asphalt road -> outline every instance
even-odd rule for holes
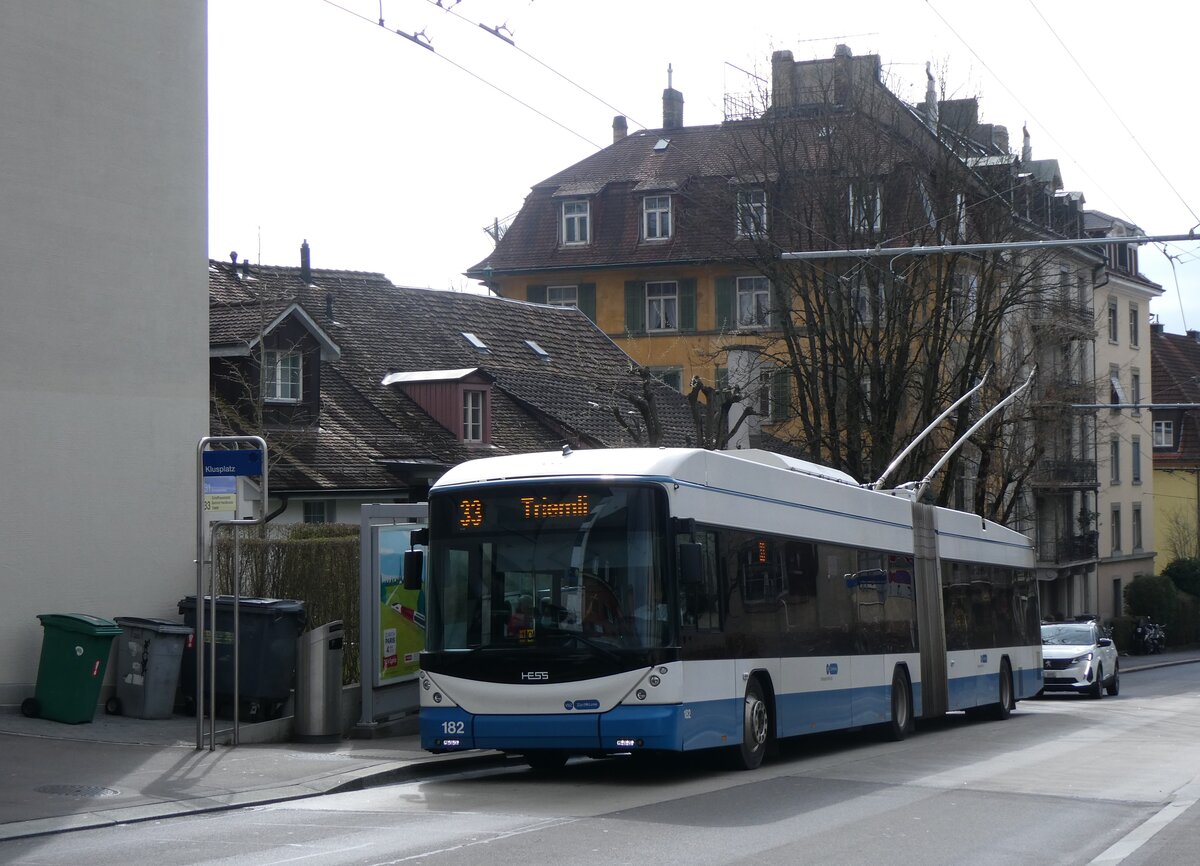
[[[0,843],[0,861],[21,864],[257,864],[318,862],[325,866],[414,862],[463,866],[507,864],[923,864],[1192,864],[1200,845],[1200,664],[1124,675],[1120,695],[1096,701],[1066,696],[1022,703],[1007,722],[971,721],[957,715],[925,726],[903,743],[885,743],[869,731],[796,740],[757,772],[731,772],[697,756],[652,765],[628,759],[574,760],[559,776],[541,777],[522,767],[502,768],[231,812]]]

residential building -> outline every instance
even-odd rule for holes
[[[1156,406],[1149,421],[1154,485],[1154,543],[1156,554],[1153,572],[1158,573],[1175,558],[1200,556],[1200,331],[1190,330],[1184,335],[1166,333],[1161,323],[1151,325],[1150,345],[1153,375],[1153,401]]]
[[[727,119],[719,125],[684,126],[681,94],[667,86],[661,129],[629,133],[624,118],[616,118],[612,145],[536,184],[491,255],[465,272],[504,297],[577,303],[628,353],[671,385],[686,390],[696,380],[731,387],[752,420],[725,445],[777,444],[870,481],[944,408],[990,371],[988,398],[995,402],[1038,369],[1024,420],[994,422],[952,458],[936,485],[939,501],[988,514],[1032,536],[1038,549],[1041,602],[1047,613],[1093,613],[1109,607],[1099,588],[1101,480],[1097,473],[1098,412],[1077,406],[1097,403],[1096,292],[1117,296],[1123,314],[1144,309],[1155,288],[1119,262],[1110,269],[1101,246],[996,249],[1010,243],[1086,237],[1084,196],[1066,190],[1056,159],[1034,159],[1028,133],[1013,151],[1006,127],[979,121],[977,99],[939,100],[931,74],[924,103],[909,106],[883,86],[880,58],[839,47],[832,59],[795,62],[788,51],[774,52],[770,96],[762,101],[727,99]],[[961,411],[911,454],[902,471],[917,479],[978,415],[978,402]],[[1122,341],[1104,356],[1125,378],[1150,373],[1139,348]],[[1145,551],[1119,550],[1108,581],[1142,567]],[[1116,435],[1130,437],[1119,455],[1129,473],[1134,422]],[[1126,532],[1133,532],[1134,499],[1120,499]],[[941,251],[963,243],[994,248]],[[1104,507],[1119,504],[1106,492]],[[932,247],[934,255],[906,251]]]
[[[694,445],[692,414],[684,395],[639,372],[631,360],[576,307],[550,306],[478,295],[394,286],[382,274],[312,268],[308,243],[304,243],[298,268],[231,262],[209,262],[212,404],[213,433],[263,434],[270,450],[270,513],[277,522],[358,522],[361,503],[424,501],[429,485],[450,466],[477,457],[544,450],[640,445]]]
[[[174,616],[176,602],[195,587],[196,443],[207,432],[206,315],[204,292],[206,225],[206,11],[204,3],[38,1],[5,3],[0,18],[0,252],[3,311],[0,315],[0,473],[4,491],[0,506],[0,706],[13,707],[34,694],[42,632],[37,614],[81,612],[101,616]]]
[[[1138,270],[1138,245],[1134,243],[1105,244],[1105,267],[1093,291],[1097,334],[1094,344],[1095,368],[1099,385],[1100,403],[1129,404],[1135,408],[1101,410],[1097,416],[1099,486],[1098,507],[1099,542],[1095,607],[1088,609],[1106,619],[1124,613],[1123,592],[1133,578],[1156,573],[1156,535],[1153,412],[1137,407],[1150,401],[1153,385],[1152,347],[1149,302],[1163,293],[1161,287],[1142,276]],[[1097,211],[1085,213],[1085,229],[1089,236],[1100,238],[1129,237],[1145,234],[1138,226]]]

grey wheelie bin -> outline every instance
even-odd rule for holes
[[[172,717],[180,674],[180,666],[185,646],[193,632],[192,628],[181,623],[163,619],[128,617],[118,617],[114,620],[123,630],[117,641],[116,694],[106,704],[106,711],[146,719],[163,719]]]

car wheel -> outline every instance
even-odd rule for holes
[[[770,711],[761,686],[756,678],[752,677],[748,682],[743,704],[742,721],[742,743],[731,748],[729,755],[732,767],[741,770],[753,770],[760,766],[765,755],[770,729]]]
[[[1104,672],[1102,664],[1097,669],[1095,679],[1088,692],[1089,696],[1093,699],[1102,699],[1104,692],[1104,688],[1103,684],[1104,676]]]
[[[1111,696],[1117,696],[1119,693],[1120,681],[1119,662],[1116,663],[1113,675],[1107,686],[1107,693]]]

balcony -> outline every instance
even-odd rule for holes
[[[1093,489],[1099,487],[1096,461],[1070,458],[1068,459],[1046,459],[1039,461],[1032,474],[1030,480],[1034,487],[1051,488]]]
[[[1098,532],[1092,531],[1075,535],[1039,540],[1037,547],[1037,561],[1059,564],[1098,559]]]
[[[1090,339],[1095,337],[1096,333],[1094,314],[1090,306],[1072,301],[1055,298],[1039,301],[1030,307],[1030,318],[1033,329],[1069,339]]]

